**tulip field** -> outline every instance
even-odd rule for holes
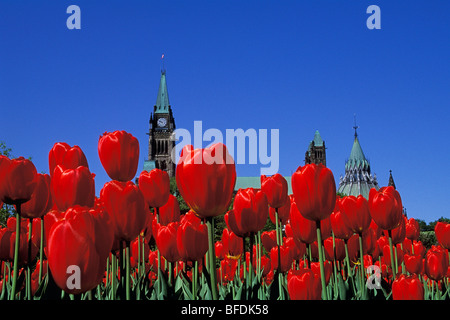
[[[0,204],[14,213],[0,230],[0,300],[248,300],[450,300],[450,270],[449,266],[450,224],[438,222],[435,228],[437,243],[428,248],[419,241],[420,226],[414,219],[405,217],[400,193],[392,186],[370,190],[369,198],[338,195],[332,171],[321,164],[300,166],[291,177],[293,195],[288,193],[287,180],[279,174],[261,177],[261,189],[245,188],[234,192],[236,177],[235,164],[225,145],[219,143],[203,149],[184,146],[175,173],[177,189],[190,210],[182,215],[177,197],[170,193],[170,181],[167,172],[157,169],[138,172],[139,146],[137,139],[124,130],[103,134],[98,141],[98,157],[110,179],[96,195],[94,175],[89,169],[88,160],[81,149],[63,142],[56,142],[48,154],[50,175],[38,173],[32,161],[21,157],[13,159],[0,155]],[[227,224],[223,230],[217,230],[219,218]],[[275,227],[267,231],[268,222]]]

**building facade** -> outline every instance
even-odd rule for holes
[[[321,136],[318,130],[317,129],[314,136],[314,140],[311,141],[305,154],[305,164],[318,164],[322,163],[325,167],[326,165],[326,152],[325,143],[321,137]]]

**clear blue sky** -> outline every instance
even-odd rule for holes
[[[97,152],[98,137],[105,131],[126,130],[139,139],[141,148],[140,172],[148,151],[148,120],[156,99],[160,76],[161,54],[165,54],[169,95],[178,128],[193,129],[193,120],[203,120],[203,128],[280,129],[280,174],[289,175],[303,162],[306,149],[317,128],[327,145],[327,164],[338,182],[353,143],[353,113],[357,114],[360,142],[380,185],[386,185],[391,170],[409,216],[429,221],[450,216],[448,201],[449,193],[450,123],[450,2],[446,0],[401,1],[361,0],[329,1],[318,0],[298,1],[229,0],[205,1],[63,1],[11,1],[0,0],[0,139],[13,149],[15,156],[31,156],[38,170],[48,172],[48,153],[55,142],[61,141],[80,146],[87,156],[91,171],[95,173],[97,194],[108,178],[100,163]],[[381,7],[381,30],[367,30],[367,7],[373,3]],[[81,7],[81,30],[68,30],[66,9],[71,3]],[[238,166],[238,176],[259,175],[259,166]]]

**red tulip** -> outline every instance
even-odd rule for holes
[[[282,225],[285,225],[289,219],[290,209],[291,203],[288,197],[288,201],[282,206],[276,209],[272,207],[269,208],[269,216],[271,220],[275,225],[276,223],[275,217],[276,215],[276,210],[278,210],[278,215],[279,223],[281,222]]]
[[[448,251],[443,248],[439,246],[435,246],[433,245],[428,251],[425,257],[425,272],[428,277],[436,281],[438,281],[442,279],[446,276],[448,269],[449,264]]]
[[[261,191],[266,194],[268,201],[269,205],[273,208],[280,208],[285,205],[289,201],[288,192],[288,185],[286,180],[281,174],[277,173],[270,177],[266,177],[265,175],[261,175]]]
[[[51,190],[52,198],[57,207],[61,211],[66,211],[67,209],[76,205],[91,207],[94,205],[95,199],[95,186],[94,179],[95,175],[91,173],[87,167],[80,166],[75,169],[67,169],[59,165],[57,165],[51,178]]]
[[[338,238],[334,238],[335,246],[334,250],[333,248],[333,239],[332,237],[328,237],[328,238],[324,240],[324,244],[325,256],[327,260],[332,261],[336,258],[337,261],[341,261],[345,259],[345,244],[343,240]]]
[[[277,246],[276,234],[276,230],[271,230],[273,231],[264,231],[261,235],[261,240],[264,247],[267,252],[271,252],[270,251],[272,248]]]
[[[392,263],[390,257],[390,247],[389,245],[385,245],[383,248],[382,252],[383,252],[384,261],[387,265],[391,266]],[[397,254],[397,259],[398,265],[400,265],[404,258],[403,253],[399,246],[393,246],[393,249],[396,250]],[[395,250],[393,253],[393,254],[395,260]]]
[[[217,258],[221,260],[225,258],[225,255],[223,243],[220,241],[216,241],[214,250],[215,250],[216,259]]]
[[[330,261],[324,261],[324,267],[325,281],[328,286],[329,280],[330,282],[333,267]],[[312,262],[311,265],[311,269],[319,278],[320,280],[320,263],[318,262]]]
[[[305,243],[311,243],[315,241],[317,236],[316,227],[315,222],[305,218],[299,211],[295,201],[291,203],[290,214],[290,224],[294,238],[298,239]]]
[[[414,218],[410,218],[406,223],[405,230],[406,234],[406,238],[410,239],[411,240],[415,240],[417,241],[420,235],[420,228],[419,224]]]
[[[281,259],[280,272],[283,272],[281,273],[287,272],[290,268],[293,261],[293,257],[292,253],[293,253],[288,246],[284,245],[283,245],[281,246],[280,247],[280,261]],[[273,247],[270,252],[271,264],[272,269],[274,270],[278,269],[278,247]]]
[[[221,278],[222,280],[225,284],[233,280],[234,280],[235,275],[237,268],[237,264],[238,264],[236,259],[226,259],[228,258],[221,260],[221,273],[222,277]],[[219,277],[220,279],[220,273],[219,275],[218,279]]]
[[[344,222],[343,217],[343,213],[340,211],[334,211],[330,217],[331,225],[333,231],[336,238],[344,240],[348,240],[354,233]]]
[[[369,193],[369,204],[370,214],[372,218],[379,227],[385,230],[391,230],[397,228],[401,224],[403,217],[403,210],[401,198],[399,193],[391,186],[383,187],[378,190],[372,188]]]
[[[208,250],[208,232],[206,224],[201,224],[201,220],[191,211],[186,214],[183,217],[177,231],[177,245],[178,251],[182,260],[187,261],[197,261],[202,259]]]
[[[47,213],[51,208],[53,204],[52,202],[50,186],[50,176],[46,174],[37,174],[36,179],[37,182],[35,190],[32,195],[30,200],[24,203],[21,208],[21,213],[22,217],[29,218],[37,218],[41,217]]]
[[[236,172],[234,160],[229,154],[225,145],[218,143],[208,148],[194,150],[192,146],[186,146],[182,149],[180,160],[176,169],[176,182],[181,195],[189,207],[201,218],[214,217],[222,214],[226,212],[230,204],[234,189],[236,178]]]
[[[171,262],[175,262],[180,259],[180,254],[178,250],[177,241],[177,233],[180,223],[178,222],[171,222],[166,226],[162,225],[158,225],[156,235],[156,244],[161,254],[167,261]]]
[[[224,228],[222,234],[222,241],[224,253],[225,257],[239,257],[243,252],[243,238],[238,236],[233,232],[226,228]]]
[[[297,206],[300,213],[309,220],[318,221],[328,218],[334,210],[336,198],[336,187],[334,177],[330,169],[327,168],[321,164],[308,164],[303,167],[299,167],[296,172],[291,176],[292,188]]]
[[[1,201],[7,204],[21,204],[30,200],[33,193],[36,187],[37,182],[36,180],[37,172],[34,165],[31,161],[21,157],[11,160],[5,157],[1,158],[0,173],[1,182],[0,191],[0,196],[2,196]]]
[[[266,195],[261,191],[257,191],[251,187],[246,189],[239,189],[235,197],[232,210],[227,213],[224,218],[228,228],[239,236],[246,237],[261,230],[266,224],[268,216],[268,204]]]
[[[170,180],[167,172],[156,168],[149,172],[145,171],[145,170],[141,172],[138,182],[140,190],[141,190],[148,205],[155,208],[161,207],[166,204],[169,199],[170,191]]]
[[[292,259],[295,260],[300,260],[306,253],[306,246],[303,242],[299,241],[297,241],[293,238],[292,237],[288,237],[283,239],[283,241],[287,247],[291,250],[292,254]]]
[[[77,294],[85,292],[94,288],[101,282],[103,277],[107,258],[110,252],[114,238],[113,231],[108,216],[103,212],[79,206],[75,206],[67,210],[63,219],[55,222],[50,231],[48,242],[48,263],[53,278],[58,286],[65,291],[72,294]]]
[[[449,250],[450,250],[450,223],[441,222],[437,222],[435,228],[435,233],[437,240],[441,246]]]
[[[179,203],[176,197],[170,194],[165,204],[159,208],[159,220],[160,224],[165,225],[166,225],[171,222],[175,222],[180,221],[181,216],[180,215],[180,210]]]
[[[289,295],[291,300],[321,300],[322,289],[320,280],[320,276],[316,275],[312,270],[308,269],[303,269],[301,270],[290,270],[287,277],[287,287]]]
[[[115,131],[110,133],[105,132],[99,139],[98,146],[98,152],[101,163],[108,175],[113,180],[124,182],[131,180],[136,175],[139,159],[139,141],[132,135],[124,131]]]
[[[84,166],[89,168],[87,160],[85,155],[79,146],[69,147],[71,146],[64,142],[56,142],[53,146],[49,153],[49,170],[51,177],[53,174],[53,172],[57,165],[61,165],[65,168],[70,169],[75,169],[79,166]]]
[[[361,234],[368,229],[372,220],[370,214],[367,200],[361,195],[357,197],[353,196],[347,196],[342,199],[340,203],[340,209],[342,214],[343,221],[352,231],[356,233]]]
[[[405,240],[406,230],[406,222],[407,220],[405,216],[402,216],[402,219],[399,226],[391,230],[392,240],[393,245],[401,243]],[[388,231],[384,230],[385,236],[388,236]]]
[[[420,274],[422,271],[423,263],[423,259],[421,255],[413,255],[405,254],[404,257],[404,261],[406,270],[410,273]]]
[[[403,274],[393,282],[392,287],[392,294],[393,300],[424,300],[424,288],[422,283],[419,278],[415,275],[407,276]]]
[[[100,193],[100,197],[103,202],[108,213],[113,223],[116,238],[127,241],[132,241],[139,235],[141,231],[145,229],[148,216],[147,214],[146,205],[144,198],[138,187],[132,181],[124,182],[113,180],[105,184]]]

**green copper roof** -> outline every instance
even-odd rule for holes
[[[365,157],[358,139],[357,135],[355,135],[353,146],[351,151],[350,156],[346,164],[346,168],[355,167],[361,167],[367,169],[371,166]]]
[[[317,146],[323,146],[323,141],[318,130],[316,130],[314,137],[314,145]]]
[[[161,73],[160,85],[159,87],[156,104],[155,105],[155,113],[169,113],[169,107],[170,105],[168,93],[166,81],[166,74],[165,70],[162,70]]]

